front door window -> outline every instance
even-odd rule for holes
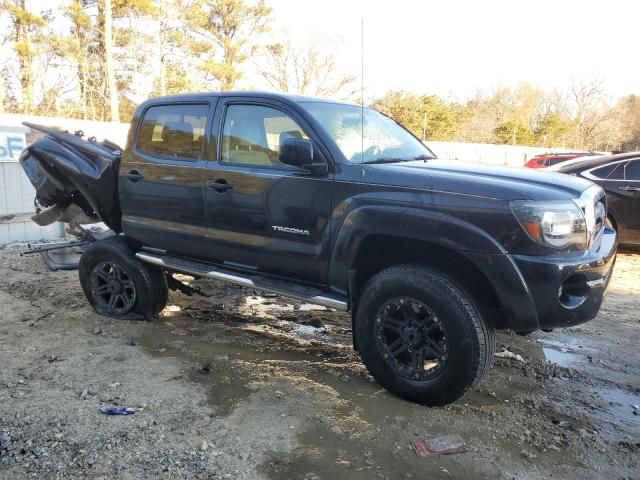
[[[284,169],[298,169],[293,166],[287,165],[279,161],[279,147],[283,140],[288,137],[308,139],[308,137],[300,126],[288,115],[280,110],[269,107],[257,105],[241,105],[233,104],[228,106],[225,114],[222,141],[221,163]]]

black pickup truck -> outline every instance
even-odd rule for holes
[[[607,207],[603,189],[584,179],[523,169],[496,168],[441,160],[399,124],[372,109],[314,98],[256,93],[205,93],[148,100],[136,110],[125,149],[36,126],[47,133],[24,151],[20,161],[37,190],[35,219],[39,224],[57,221],[84,223],[102,221],[117,234],[89,245],[80,260],[80,281],[86,297],[98,313],[124,319],[152,319],[163,309],[176,272],[231,282],[351,312],[354,346],[377,381],[398,396],[428,405],[442,405],[458,399],[491,364],[495,346],[495,329],[510,329],[522,333],[574,325],[592,319],[598,312],[614,266],[617,243],[615,230],[605,226]]]

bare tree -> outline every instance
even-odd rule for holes
[[[290,45],[276,44],[267,47],[266,54],[258,66],[258,72],[272,87],[279,91],[320,96],[338,96],[344,98],[350,97],[359,92],[359,88],[356,84],[357,76],[349,73],[340,73],[337,64],[337,47],[333,46],[328,49],[322,46],[331,44],[325,39],[315,39],[304,46],[297,48]]]
[[[586,81],[573,81],[566,95],[567,99],[567,112],[573,119],[576,125],[576,135],[574,147],[579,148],[592,148],[596,142],[597,133],[601,128],[610,118],[612,111],[607,102],[602,80],[597,78]]]
[[[120,118],[118,104],[118,93],[113,62],[113,43],[112,20],[112,5],[111,0],[104,0],[103,8],[104,22],[104,41],[105,69],[106,73],[109,99],[110,111],[111,114],[110,119],[115,122],[119,122]]]

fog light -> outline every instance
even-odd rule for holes
[[[589,294],[590,288],[584,276],[580,274],[576,274],[566,279],[559,291],[559,301],[566,309],[575,309],[584,303]]]

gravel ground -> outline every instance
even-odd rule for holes
[[[334,479],[409,478],[600,479],[640,479],[640,416],[633,406],[640,404],[640,295],[640,254],[626,253],[619,255],[610,291],[599,317],[579,327],[523,337],[500,332],[497,345],[523,357],[524,362],[499,357],[482,381],[460,401],[444,408],[426,408],[396,399],[373,382],[351,348],[350,319],[344,314],[210,281],[194,281],[209,297],[188,297],[174,292],[160,318],[152,322],[124,322],[98,316],[87,306],[75,272],[49,272],[39,257],[19,257],[20,247],[7,247],[0,254],[0,479],[157,479]],[[468,451],[444,457],[417,458],[409,442],[449,434],[461,435]],[[100,413],[99,406],[129,406],[138,409],[133,416],[107,416]]]

